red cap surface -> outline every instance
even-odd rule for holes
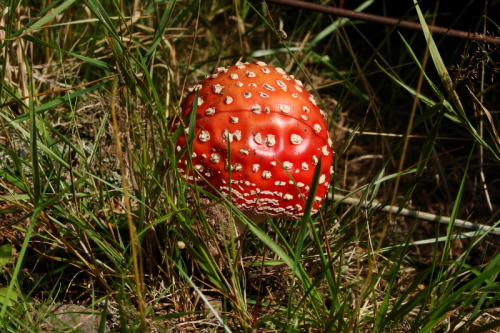
[[[222,195],[227,196],[231,193],[232,202],[241,210],[256,215],[268,215],[297,219],[303,216],[305,203],[309,195],[315,169],[321,159],[320,177],[311,213],[317,212],[327,193],[332,173],[333,148],[323,116],[313,96],[307,92],[300,81],[287,74],[281,69],[260,62],[256,64],[238,63],[234,66],[218,69],[217,73],[202,80],[186,98],[182,105],[182,116],[185,120],[193,107],[193,103],[197,103],[195,131],[190,163],[185,153],[178,162],[179,172],[192,182],[196,179],[198,185],[215,194],[208,182]],[[186,144],[187,134],[180,136],[175,147],[180,152]]]

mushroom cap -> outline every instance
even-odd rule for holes
[[[305,90],[301,82],[281,69],[260,62],[256,64],[240,63],[224,68],[219,68],[215,74],[207,77],[194,87],[182,104],[182,118],[187,119],[196,102],[196,111],[191,161],[185,153],[178,161],[178,171],[191,182],[196,179],[198,185],[210,192],[229,196],[236,207],[252,215],[266,215],[295,219],[303,217],[306,200],[309,196],[316,166],[321,158],[321,166],[319,181],[312,207],[312,213],[317,212],[327,193],[330,183],[334,153],[328,130],[323,117],[325,113],[319,109],[313,96]],[[177,139],[176,148],[179,153],[187,143],[187,130]]]

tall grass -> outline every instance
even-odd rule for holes
[[[82,305],[97,331],[150,332],[191,331],[372,332],[494,332],[500,324],[498,274],[500,270],[498,247],[498,232],[498,172],[500,145],[498,134],[498,49],[482,44],[431,35],[426,24],[449,15],[446,8],[421,9],[416,3],[395,14],[423,23],[422,32],[400,30],[254,1],[175,1],[116,2],[86,1],[42,1],[36,6],[27,1],[6,1],[1,9],[0,156],[0,326],[4,332],[37,332],[62,326],[53,309],[59,303]],[[180,102],[187,88],[218,67],[242,60],[263,60],[301,78],[320,99],[337,147],[332,190],[320,213],[295,222],[271,218],[259,226],[252,223],[228,202],[183,181],[177,173],[174,144],[183,129],[178,127]],[[498,26],[475,1],[470,7],[486,13],[473,18],[478,31],[485,25],[498,34]],[[356,10],[390,12],[389,1],[364,1]],[[406,214],[409,210],[449,217],[447,226]],[[231,227],[236,218],[248,225],[248,232],[239,239]],[[462,220],[472,221],[477,230],[464,230]]]

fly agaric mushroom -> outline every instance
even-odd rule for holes
[[[179,136],[176,147],[178,153],[187,145],[188,127],[194,128],[191,156],[183,155],[178,162],[178,171],[191,182],[195,181],[209,192],[230,196],[234,205],[256,221],[267,215],[295,219],[303,217],[306,202],[310,192],[316,166],[321,159],[321,169],[311,213],[317,212],[327,193],[332,173],[333,148],[324,119],[324,113],[318,106],[313,96],[307,92],[302,83],[282,70],[259,62],[252,64],[240,62],[233,66],[218,68],[215,74],[207,77],[193,88],[182,104],[182,117],[186,120],[196,104],[195,127],[186,125],[186,133]]]

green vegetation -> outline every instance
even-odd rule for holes
[[[494,332],[500,325],[499,247],[500,175],[498,46],[430,34],[426,23],[443,22],[447,27],[499,34],[498,22],[488,15],[499,2],[470,1],[461,13],[454,8],[414,7],[409,0],[397,11],[388,7],[392,0],[361,1],[356,10],[396,16],[402,19],[423,22],[423,31],[405,30],[257,1],[108,1],[84,0],[20,1],[4,0],[0,22],[0,332],[63,331],[62,319],[50,309],[61,303],[84,306],[86,314],[94,314],[96,331],[145,332],[310,332]],[[336,148],[335,174],[330,194],[320,213],[300,221],[270,219],[259,225],[252,225],[240,240],[227,228],[240,213],[225,200],[209,196],[178,177],[174,141],[184,128],[176,128],[182,98],[189,87],[218,67],[241,61],[266,61],[300,78],[317,97],[326,113]],[[64,328],[64,332],[84,330],[77,325]]]

